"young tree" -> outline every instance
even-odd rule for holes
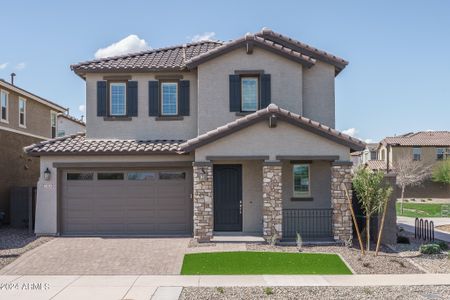
[[[403,209],[404,197],[405,191],[408,186],[416,186],[421,184],[427,179],[431,176],[431,166],[424,164],[420,161],[413,160],[408,157],[403,157],[395,162],[394,165],[395,171],[397,175],[397,184],[401,189],[401,199],[400,210],[403,215]]]
[[[373,214],[378,213],[384,210],[387,200],[392,192],[392,188],[385,185],[384,182],[384,173],[380,171],[374,172],[364,166],[357,168],[353,181],[353,187],[355,190],[358,197],[358,200],[366,217],[366,250],[370,252],[370,221]]]
[[[439,164],[433,171],[433,173],[432,177],[433,181],[445,184],[450,184],[450,159],[447,159]]]

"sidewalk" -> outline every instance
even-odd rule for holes
[[[415,218],[398,216],[397,219],[397,224],[403,228],[406,231],[414,234],[415,224]],[[435,239],[437,239],[445,241],[450,243],[450,233],[439,230],[435,228]],[[435,227],[441,225],[450,224],[450,218],[429,218],[426,220],[433,221]]]
[[[450,285],[450,274],[408,274],[406,275],[264,275],[234,276],[190,276],[172,275],[160,276],[156,275],[134,276],[0,276],[0,299],[99,299],[178,299],[182,287],[207,287],[258,286],[394,286],[417,285]]]

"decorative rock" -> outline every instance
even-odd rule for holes
[[[279,240],[282,236],[282,165],[264,165],[263,168],[263,236],[267,241],[271,241],[272,237],[276,236]]]
[[[351,198],[352,193],[351,186],[352,177],[351,172],[351,165],[333,165],[331,169],[331,199],[333,211],[333,234],[335,239],[345,243],[352,238],[352,221],[350,217],[350,209],[345,192],[345,186]]]

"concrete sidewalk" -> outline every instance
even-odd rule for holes
[[[415,227],[415,218],[409,217],[398,216],[397,219],[397,224],[401,227],[406,231],[412,233],[414,233]],[[449,243],[450,243],[450,233],[440,230],[435,228],[435,239],[437,239],[445,241]],[[435,227],[441,225],[450,224],[450,218],[429,218],[426,220],[433,221]]]
[[[171,275],[161,276],[157,275],[127,276],[11,276],[5,275],[0,277],[0,299],[111,299],[178,299],[182,287],[214,287],[253,286],[394,286],[417,285],[450,285],[450,274],[407,274],[405,275],[270,275],[208,276],[191,276]]]

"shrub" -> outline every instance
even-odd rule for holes
[[[441,249],[439,245],[434,243],[432,244],[425,244],[420,246],[420,253],[425,254],[437,254],[441,253]]]
[[[267,295],[272,295],[274,293],[272,288],[268,287],[264,288],[264,293]]]
[[[440,247],[442,251],[447,251],[449,248],[448,243],[444,241],[437,241],[434,243],[440,246],[438,247]]]
[[[402,236],[397,236],[397,243],[402,244],[410,244],[410,241],[408,237]]]
[[[222,287],[217,287],[216,289],[219,293],[223,294],[224,292],[224,288]]]

